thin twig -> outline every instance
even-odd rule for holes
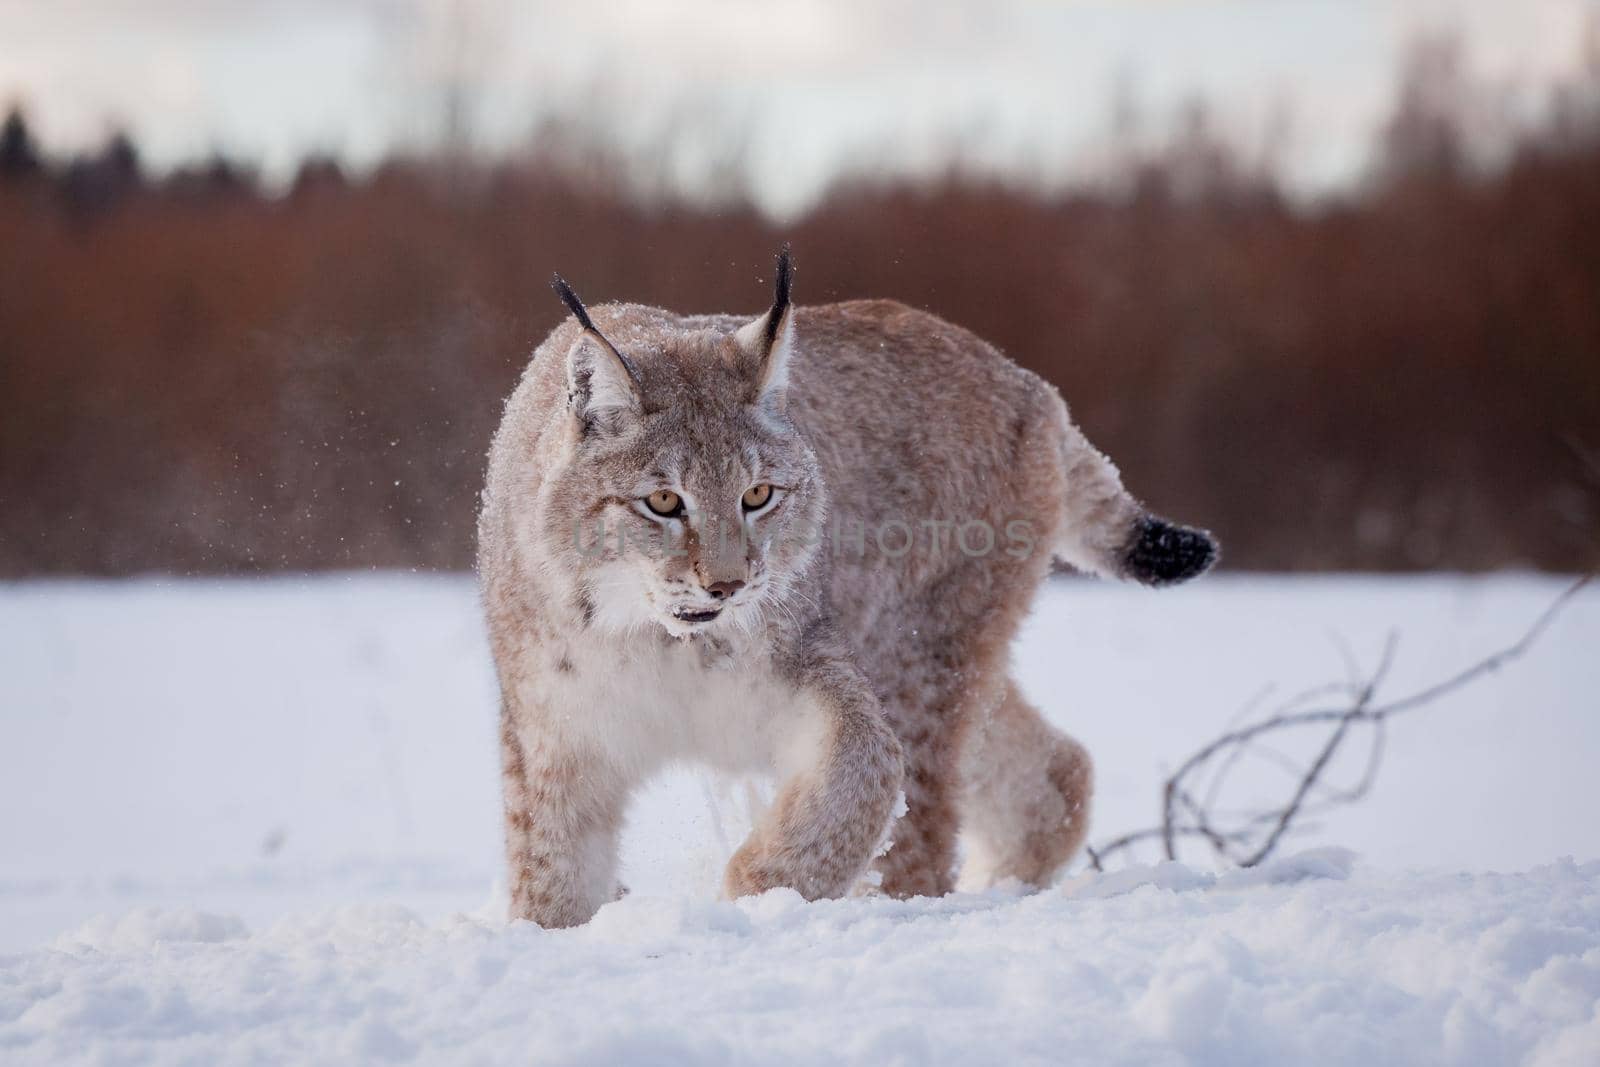
[[[1348,733],[1349,727],[1367,708],[1392,663],[1397,643],[1397,636],[1391,632],[1386,641],[1379,665],[1348,714],[1341,721],[1310,767],[1265,840],[1256,851],[1240,864],[1245,867],[1253,867],[1269,856],[1299,811],[1306,797],[1323,772]]]
[[[1388,703],[1376,703],[1377,694],[1393,663],[1397,644],[1393,633],[1386,642],[1377,667],[1365,682],[1334,683],[1310,688],[1281,705],[1272,715],[1245,726],[1233,726],[1242,716],[1234,715],[1227,731],[1185,759],[1163,782],[1161,825],[1121,835],[1088,852],[1092,868],[1103,871],[1106,858],[1148,840],[1159,839],[1166,859],[1177,859],[1177,843],[1184,838],[1203,838],[1220,858],[1249,867],[1266,860],[1291,831],[1297,819],[1357,801],[1370,793],[1382,761],[1389,717],[1426,706],[1525,655],[1570,601],[1596,577],[1590,574],[1575,581],[1554,599],[1515,642],[1445,679]],[[1246,752],[1288,758],[1256,742],[1264,734],[1330,723],[1335,727],[1308,767],[1295,769],[1299,779],[1292,795],[1281,808],[1245,814],[1235,829],[1218,826],[1214,803],[1226,778]],[[1363,774],[1347,791],[1328,786],[1321,780],[1356,725],[1371,725],[1374,731]],[[1219,756],[1223,757],[1207,782],[1204,803],[1197,802],[1186,783]],[[1305,708],[1306,703],[1338,693],[1348,694],[1348,704]],[[1319,787],[1326,792],[1313,804],[1308,802]],[[1246,714],[1260,698],[1259,694],[1246,707]],[[1241,859],[1233,849],[1248,848]]]

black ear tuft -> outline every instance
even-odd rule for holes
[[[1207,532],[1170,523],[1154,516],[1144,515],[1135,525],[1124,559],[1124,575],[1147,585],[1162,586],[1180,583],[1202,574],[1214,564],[1219,554],[1217,544]]]
[[[551,285],[566,306],[577,319],[582,327],[588,331],[598,333],[583,303],[571,288],[559,274],[553,274]]]
[[[601,358],[612,360],[624,373],[633,394],[633,399],[636,404],[642,395],[641,379],[638,370],[630,359],[612,344],[597,328],[582,302],[568,284],[557,274],[552,274],[552,287],[589,337],[598,344],[604,354]],[[569,403],[581,410],[589,405],[595,368],[592,364],[582,367],[574,364],[574,354],[569,354]]]
[[[793,268],[790,246],[786,241],[780,249],[776,261],[775,301],[767,317],[765,332],[766,345],[770,349],[776,339],[778,329],[784,313],[790,305]]]

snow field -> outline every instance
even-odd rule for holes
[[[344,575],[256,581],[15,584],[0,590],[0,1063],[445,1062],[874,1062],[1584,1064],[1600,1063],[1600,683],[1600,594],[1586,591],[1522,661],[1393,725],[1377,787],[1362,805],[1314,820],[1265,871],[1216,874],[1202,851],[1159,865],[1150,851],[1101,876],[1077,868],[1054,889],[1027,897],[1001,890],[905,903],[872,897],[807,905],[786,891],[732,904],[715,899],[721,866],[748,821],[750,786],[680,770],[647,789],[630,812],[623,875],[634,892],[576,931],[547,931],[502,921],[493,683],[469,578]],[[1424,686],[1512,641],[1565,584],[1556,578],[1219,578],[1165,593],[1070,581],[1047,588],[1016,650],[1017,675],[1032,699],[1095,754],[1099,780],[1094,841],[1154,820],[1161,775],[1242,711],[1372,666],[1390,628],[1402,634],[1389,696]],[[1284,794],[1286,772],[1263,759],[1243,764],[1225,804],[1242,809]],[[1360,746],[1337,771],[1346,781],[1360,769]]]

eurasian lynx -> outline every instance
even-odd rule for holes
[[[504,794],[512,914],[550,927],[580,924],[617,895],[618,834],[631,790],[673,760],[777,775],[778,796],[725,869],[730,897],[788,885],[810,899],[847,894],[873,865],[890,895],[942,894],[952,888],[956,831],[966,834],[970,883],[1009,878],[1043,886],[1084,840],[1092,769],[1083,747],[1046,724],[1008,676],[1008,645],[1054,557],[1093,573],[1164,585],[1201,574],[1217,554],[1209,535],[1153,518],[1123,489],[1116,468],[1078,432],[1056,390],[969,332],[901,304],[874,300],[793,309],[787,248],[777,262],[775,304],[752,321],[613,303],[588,311],[559,278],[555,286],[573,315],[536,350],[494,438],[479,528],[479,571],[501,691]]]

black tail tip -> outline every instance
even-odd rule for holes
[[[1219,557],[1220,549],[1214,538],[1206,531],[1174,524],[1155,516],[1145,515],[1136,524],[1123,560],[1124,576],[1145,584],[1158,587],[1178,584],[1203,574],[1213,566]]]

